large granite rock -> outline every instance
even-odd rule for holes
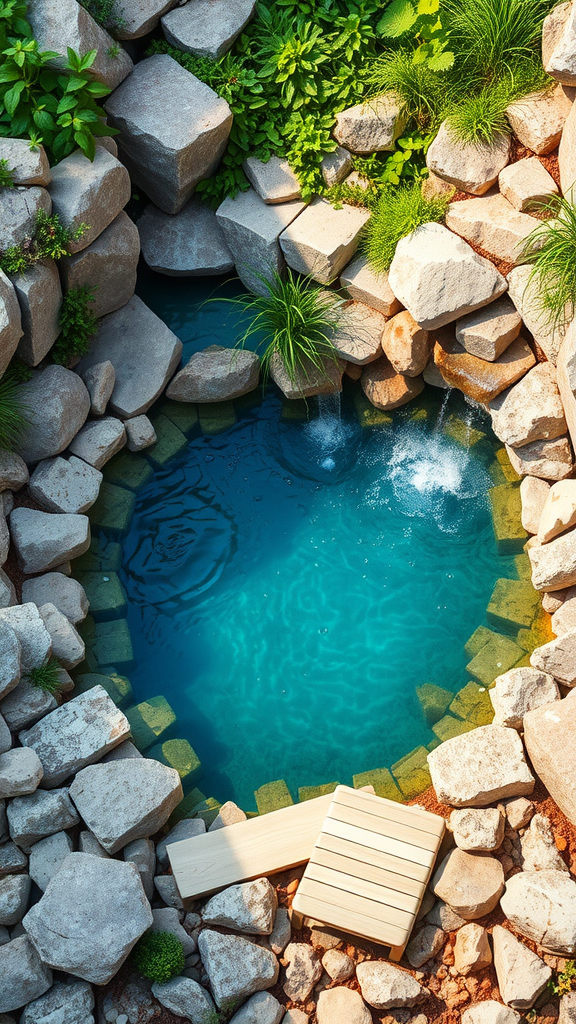
[[[492,257],[513,264],[519,262],[524,244],[529,234],[540,225],[536,218],[516,210],[502,193],[493,196],[452,203],[446,212],[446,226],[457,234]]]
[[[530,656],[531,665],[542,672],[547,672],[557,680],[561,685],[572,687],[576,685],[576,628],[535,649]]]
[[[312,278],[322,284],[330,284],[341,272],[357,250],[361,232],[371,215],[367,209],[345,205],[339,210],[326,200],[318,197],[280,234],[280,244],[287,263],[293,269]]]
[[[59,872],[52,878],[42,898],[26,915],[23,924],[44,963],[95,984],[106,984],[117,972],[140,937],[152,924],[152,913],[137,872],[132,864],[82,853],[73,853],[65,861]]]
[[[505,297],[465,317],[456,323],[456,339],[468,353],[491,362],[496,361],[518,336],[522,326],[522,319],[509,298]]]
[[[18,357],[29,366],[36,367],[50,350],[60,333],[59,315],[62,296],[57,266],[53,260],[37,261],[22,274],[15,275],[12,279],[21,313],[23,334],[18,344],[17,353]]]
[[[513,448],[507,445],[506,450],[512,467],[519,476],[530,475],[552,481],[560,481],[571,475],[574,467],[572,449],[567,436],[562,436],[556,439],[531,442],[518,448]]]
[[[15,446],[17,453],[28,463],[35,463],[58,454],[64,450],[84,423],[89,413],[90,399],[85,385],[77,374],[59,365],[49,365],[44,370],[36,372],[29,381],[21,385],[18,392],[22,404],[26,406],[26,425],[21,438]]]
[[[501,170],[506,166],[510,157],[510,136],[502,133],[492,141],[469,144],[462,143],[454,137],[447,122],[443,122],[427,153],[426,162],[429,170],[443,180],[455,186],[458,190],[481,196],[495,183]]]
[[[389,284],[387,272],[377,274],[371,269],[365,256],[357,255],[349,265],[345,268],[340,277],[340,284],[347,295],[356,300],[364,303],[387,317],[392,317],[401,310],[401,304],[395,297]]]
[[[71,252],[77,252],[86,248],[113,222],[130,198],[131,192],[130,178],[126,169],[112,154],[102,147],[96,147],[96,156],[92,162],[79,149],[53,167],[50,193],[54,212],[58,214],[62,224],[74,233],[84,224],[85,229],[79,239],[71,241],[69,248]]]
[[[476,254],[466,242],[438,223],[424,224],[399,242],[389,273],[389,282],[393,292],[422,328],[429,330],[438,328],[459,319],[465,315],[492,302],[506,291],[506,281],[489,261]]]
[[[90,352],[79,364],[79,372],[83,373],[94,365],[109,359],[114,368],[116,376],[115,385],[108,407],[122,418],[130,418],[147,411],[162,392],[178,366],[182,350],[182,344],[163,322],[135,295],[123,308],[104,317],[99,324],[99,330],[91,346]]]
[[[126,445],[126,431],[123,422],[116,417],[108,416],[103,417],[87,422],[70,444],[69,449],[72,453],[97,470],[101,470],[108,460]]]
[[[227,103],[167,55],[154,55],[140,62],[128,80],[114,92],[105,104],[109,120],[121,132],[117,138],[121,157],[137,185],[143,188],[152,201],[167,213],[178,213],[189,199],[199,181],[210,176],[215,169],[226,147],[232,122],[232,113]]]
[[[493,687],[490,691],[490,697],[495,713],[493,724],[500,726],[522,730],[524,716],[527,712],[544,705],[560,700],[560,695],[556,681],[551,674],[530,666],[523,666],[510,670],[497,678]]]
[[[276,891],[266,878],[261,878],[254,881],[232,886],[212,897],[202,909],[202,918],[205,924],[215,925],[250,934],[270,935],[273,929],[277,905]]]
[[[194,354],[185,366],[173,379],[167,390],[167,397],[180,402],[208,403],[231,400],[251,392],[257,387],[260,373],[260,361],[257,355],[247,350],[226,348],[215,345]]]
[[[551,363],[538,363],[517,383],[490,403],[493,430],[501,441],[516,448],[538,440],[546,440],[558,438],[566,433],[566,420],[556,380],[556,373]]]
[[[43,766],[35,751],[17,747],[0,754],[0,799],[12,798],[32,793],[36,790],[43,777]]]
[[[1,663],[7,674],[4,688],[0,687],[0,696],[4,695],[17,684],[19,677],[16,666],[16,652],[13,641],[13,635],[15,635],[20,648],[20,669],[23,674],[29,673],[31,669],[43,664],[47,659],[51,651],[51,640],[35,604],[27,603],[0,610],[0,655],[7,659]],[[9,628],[10,633],[1,628],[3,624]]]
[[[6,697],[19,683],[21,672],[21,646],[17,634],[10,624],[9,620],[3,619],[1,613],[5,609],[0,609],[0,700]],[[45,654],[50,650],[50,637],[46,635],[47,644]],[[34,661],[30,667],[33,667]],[[38,620],[41,621],[38,615]]]
[[[442,861],[433,878],[432,883],[434,893],[451,907],[463,920],[476,920],[491,912],[497,904],[504,890],[504,872],[500,861],[486,853],[470,852],[455,847]]]
[[[125,212],[121,211],[93,242],[80,251],[59,261],[58,268],[66,291],[86,286],[95,289],[91,307],[98,318],[123,307],[134,294],[140,247],[138,228]]]
[[[528,711],[524,719],[524,736],[527,750],[535,771],[546,787],[554,800],[569,820],[576,825],[576,751],[573,739],[576,726],[576,691],[572,691],[569,696],[552,705],[544,706]]]
[[[412,377],[420,375],[427,365],[433,344],[430,333],[420,327],[406,309],[387,321],[382,336],[382,347],[396,372]]]
[[[565,2],[556,6],[546,18],[543,25],[542,42],[542,58],[545,71],[552,77],[561,83],[567,85],[576,85],[576,9],[572,2]]]
[[[43,787],[51,789],[56,787],[72,774],[100,759],[106,752],[121,743],[129,734],[129,722],[101,686],[97,685],[85,693],[79,695],[49,714],[29,730],[23,731],[19,737],[22,744],[35,750],[41,760],[44,770]]]
[[[217,221],[220,226],[236,267],[236,272],[247,289],[264,296],[270,293],[265,281],[272,281],[275,274],[280,274],[285,270],[286,264],[280,248],[279,236],[306,207],[301,201],[271,205],[265,203],[254,189],[250,189],[233,197],[227,197],[216,212]]]
[[[288,161],[273,155],[265,162],[254,157],[249,157],[243,164],[243,169],[250,183],[256,190],[265,203],[272,204],[286,202],[301,198],[300,184],[296,175],[291,169]]]
[[[443,331],[438,333],[434,351],[434,360],[444,379],[450,386],[456,387],[474,400],[483,404],[493,401],[496,397],[523,377],[537,363],[534,355],[526,341],[521,337],[516,338],[496,361],[490,362],[468,353],[457,342],[450,331]]]
[[[278,979],[279,966],[275,956],[272,952],[240,936],[226,935],[205,928],[200,934],[198,940],[199,950],[203,965],[209,979],[213,995],[218,1007],[244,999],[256,992],[273,987]]]
[[[191,199],[177,215],[169,215],[152,204],[148,205],[138,223],[143,258],[151,269],[168,276],[181,277],[209,276],[228,273],[234,266],[234,260],[226,242],[222,229],[213,210],[196,199]]]
[[[362,373],[361,382],[362,389],[371,403],[377,408],[384,410],[390,410],[400,407],[419,395],[424,390],[424,381],[422,377],[406,376],[397,372],[385,356],[366,366]]]
[[[73,455],[68,458],[57,457],[41,461],[36,467],[30,479],[30,494],[43,508],[52,513],[79,514],[86,512],[97,500],[103,477],[100,471],[87,463],[82,459]]]
[[[27,139],[13,138],[1,138],[0,143],[0,160],[5,160],[11,172],[14,185],[21,186],[27,186],[38,185],[46,187],[50,182],[51,178],[50,165],[45,149],[41,145],[31,148]]]
[[[317,1018],[318,1024],[371,1024],[372,1016],[359,993],[348,988],[340,986],[332,989],[324,989],[320,994],[317,1005]]]
[[[569,87],[558,85],[555,90],[546,89],[526,96],[510,104],[505,112],[514,133],[521,143],[537,155],[546,155],[555,149],[560,141],[563,128],[573,103],[573,94]]]
[[[530,795],[534,787],[534,779],[526,763],[521,739],[515,730],[491,725],[486,725],[446,741],[428,755],[428,762],[433,785],[439,802],[458,807],[469,806],[483,807],[505,797]]]
[[[344,110],[337,115],[334,135],[338,143],[353,153],[362,154],[393,150],[397,138],[401,135],[406,123],[406,117],[402,101],[393,91],[376,96],[369,100]]]
[[[45,837],[78,824],[80,819],[65,789],[49,791],[38,789],[32,794],[12,799],[8,805],[7,814],[10,836],[17,845],[26,850]]]
[[[33,186],[29,188],[15,188],[3,189],[0,195],[0,247],[4,250],[14,245],[20,244],[33,236],[38,216],[41,211],[47,214],[51,213],[52,205],[49,193],[45,188]]]
[[[115,26],[115,36],[120,39],[135,39],[146,35],[156,27],[162,15],[166,13],[176,5],[179,0],[115,0],[114,10],[120,23]]]
[[[165,823],[183,797],[181,782],[177,771],[151,759],[128,758],[104,764],[93,765],[78,773],[70,789],[70,794],[81,816],[106,851],[112,855],[135,839],[146,838],[156,833]]]
[[[27,935],[21,935],[0,946],[0,1013],[7,1013],[22,1007],[43,995],[52,985],[53,978],[51,969],[40,958],[36,949]]]
[[[382,1010],[400,1007],[411,1007],[417,1004],[424,996],[424,990],[418,981],[409,973],[386,961],[375,960],[362,962],[357,965],[356,973],[363,999],[371,1006],[378,1010]]]
[[[214,5],[213,0],[194,0],[194,3],[185,3],[166,14],[162,19],[162,28],[166,39],[181,50],[216,60],[229,50],[253,15],[255,7],[255,0],[230,0],[224,5]]]
[[[93,1020],[92,1012],[95,1004],[94,994],[90,985],[86,982],[71,978],[64,981],[57,981],[46,994],[30,1003],[25,1007],[20,1020],[20,1024],[92,1024]]]
[[[520,1010],[530,1009],[552,976],[552,970],[538,956],[522,943],[508,930],[495,924],[492,934],[494,950],[494,964],[501,996],[506,1004]]]
[[[522,872],[509,878],[506,884],[506,890],[501,900],[501,908],[508,919],[517,930],[547,951],[561,955],[573,956],[576,951],[576,882],[566,873],[554,870],[532,872]]]
[[[26,574],[39,573],[60,565],[67,560],[77,557],[88,550],[90,543],[90,522],[86,516],[47,513],[23,507],[13,509],[10,518],[10,527],[12,539],[21,568]]]
[[[97,80],[114,89],[132,72],[132,60],[122,48],[117,54],[114,49],[114,41],[110,35],[98,25],[86,10],[75,0],[29,0],[27,7],[27,18],[31,25],[34,37],[39,42],[39,49],[43,51],[49,50],[65,56],[67,46],[84,55],[91,50],[96,50],[96,58],[90,69]],[[61,65],[61,58],[53,60],[56,66]]]
[[[216,1016],[214,1003],[206,989],[189,977],[182,976],[173,978],[165,983],[155,983],[152,987],[152,993],[162,1006],[178,1016],[194,1024],[199,1024]]]

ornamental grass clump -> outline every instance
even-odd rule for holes
[[[27,425],[26,407],[21,397],[20,386],[22,379],[16,371],[9,367],[0,380],[0,449],[11,451],[21,438]]]
[[[59,664],[56,660],[52,659],[42,665],[32,668],[28,677],[31,684],[37,688],[53,695],[60,693],[62,683]]]
[[[398,242],[420,226],[432,222],[439,222],[443,220],[450,200],[448,196],[440,196],[425,198],[418,183],[401,185],[395,188],[390,186],[384,188],[371,218],[366,227],[363,242],[363,250],[372,269],[377,273],[388,272],[393,260]]]
[[[133,949],[133,960],[136,967],[142,976],[156,983],[166,983],[172,978],[182,973],[185,965],[185,958],[182,944],[171,932],[146,932]]]
[[[554,197],[539,207],[541,214],[547,217],[531,233],[526,240],[521,256],[521,262],[533,266],[528,284],[533,284],[534,301],[538,304],[544,319],[553,329],[562,331],[573,320],[576,313],[576,207],[569,192],[565,197]]]

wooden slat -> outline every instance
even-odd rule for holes
[[[333,801],[328,812],[328,817],[351,825],[369,830],[413,847],[435,853],[438,847],[438,838],[431,834],[388,819],[379,817],[367,809],[359,810]]]
[[[312,864],[319,865],[336,870],[348,875],[353,879],[360,878],[381,885],[420,901],[425,888],[422,882],[414,880],[396,872],[344,855],[340,852],[336,853],[316,845],[313,851],[307,874]],[[345,849],[352,844],[343,844]]]
[[[178,889],[183,899],[198,898],[235,883],[278,872],[308,861],[310,857],[332,799],[332,793],[291,806],[193,838],[171,844],[166,848]]]
[[[329,817],[322,824],[322,832],[341,838],[396,857],[404,861],[408,864],[418,865],[423,869],[420,876],[423,881],[427,881],[429,873],[434,861],[435,854],[388,838],[377,833],[341,822]]]
[[[337,890],[334,894],[333,901],[338,904],[340,891],[348,892],[401,911],[405,912],[413,917],[417,912],[420,901],[418,897],[412,896],[370,880],[351,876],[340,870],[322,865],[315,861],[311,861],[306,870],[306,878],[323,884]]]
[[[403,945],[410,932],[415,918],[411,915],[403,915],[398,911],[382,914],[382,905],[342,892],[337,905],[331,902],[330,888],[303,878],[293,902],[293,909],[304,916],[311,917],[346,931],[372,938],[380,942],[393,945]]]
[[[364,810],[379,817],[405,825],[433,835],[439,839],[443,837],[445,829],[444,819],[438,815],[426,811],[420,808],[405,805],[369,794],[361,790],[354,790],[344,786],[338,786],[333,795],[333,801],[346,806]]]
[[[429,874],[429,870],[420,866],[353,842],[322,832],[318,839],[312,855],[314,858],[318,849],[327,850],[364,863],[387,870],[396,874],[398,878],[413,880],[420,885],[425,885]]]

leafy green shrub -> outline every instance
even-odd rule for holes
[[[521,256],[521,262],[532,265],[529,283],[535,283],[534,300],[539,306],[544,318],[553,328],[561,330],[576,316],[576,207],[568,194],[563,197],[555,197],[540,207],[542,213],[549,218],[542,221],[527,238]]]
[[[28,677],[32,685],[53,695],[59,693],[61,689],[60,666],[56,660],[52,659],[42,665],[32,668]]]
[[[22,382],[21,377],[10,366],[0,379],[0,449],[11,450],[21,438],[26,426],[26,407],[21,398],[19,391],[19,386]]]
[[[415,38],[416,47],[411,58],[416,65],[425,65],[433,71],[445,71],[451,68],[454,62],[454,54],[449,50],[450,36],[443,23],[440,0],[419,0],[415,4],[407,0],[393,0],[386,9],[377,26],[377,32],[389,39],[401,39],[409,35]]]
[[[312,368],[320,370],[324,367],[326,359],[337,361],[337,355],[330,339],[339,318],[337,310],[338,298],[321,287],[314,285],[307,279],[288,271],[286,280],[276,273],[272,281],[260,277],[268,293],[263,296],[244,295],[229,301],[244,308],[251,321],[237,345],[245,347],[252,338],[257,338],[256,351],[263,350],[261,360],[264,383],[269,379],[271,361],[274,355],[279,355],[293,385],[303,376],[308,379]]]
[[[81,4],[88,12],[98,24],[109,31],[112,31],[123,28],[125,24],[125,20],[120,14],[118,10],[117,0],[78,0]]]
[[[134,947],[133,958],[136,968],[145,978],[158,983],[165,983],[182,972],[185,964],[184,950],[181,942],[171,932],[146,932]]]
[[[87,225],[82,224],[75,232],[70,232],[61,222],[57,214],[48,215],[41,209],[37,215],[34,233],[23,241],[0,252],[0,270],[9,275],[23,273],[37,260],[48,259],[57,260],[69,253],[69,242],[79,240],[87,229]]]
[[[51,356],[54,362],[67,366],[73,358],[85,355],[89,351],[90,342],[97,330],[98,320],[90,305],[94,299],[95,290],[87,286],[81,286],[70,290],[64,295],[59,313],[60,335],[51,351]]]
[[[0,188],[10,188],[14,187],[14,173],[9,166],[6,158],[2,158],[0,161]]]
[[[369,263],[373,270],[378,273],[386,271],[390,268],[398,242],[424,223],[443,221],[449,201],[447,197],[442,196],[429,199],[423,197],[419,183],[393,188],[389,186],[383,189],[376,208],[366,227],[363,248]]]

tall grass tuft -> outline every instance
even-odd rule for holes
[[[432,70],[424,63],[415,63],[413,52],[405,49],[389,51],[371,62],[367,71],[365,80],[371,93],[378,94],[390,91],[395,91],[403,103],[408,125],[424,131],[430,130],[439,124],[446,99],[446,80],[443,75]]]
[[[55,660],[52,659],[42,665],[32,668],[29,674],[29,679],[33,686],[54,695],[60,692],[62,680],[60,674],[60,664]]]
[[[513,97],[507,87],[502,82],[485,88],[478,93],[466,96],[449,111],[447,121],[451,135],[457,140],[465,144],[492,142],[497,135],[511,131],[506,115],[506,110]]]
[[[20,392],[21,376],[9,367],[0,380],[0,449],[12,450],[21,438],[26,427],[26,408],[22,400]]]
[[[556,197],[541,205],[541,212],[550,219],[543,220],[526,239],[520,261],[532,266],[529,282],[535,282],[534,294],[545,319],[554,330],[563,330],[576,314],[576,207],[571,196]]]
[[[363,243],[363,249],[371,267],[377,273],[385,272],[390,268],[398,242],[417,228],[426,223],[443,221],[450,198],[446,196],[425,198],[418,183],[395,187],[389,186],[384,188],[376,208],[366,228]]]

